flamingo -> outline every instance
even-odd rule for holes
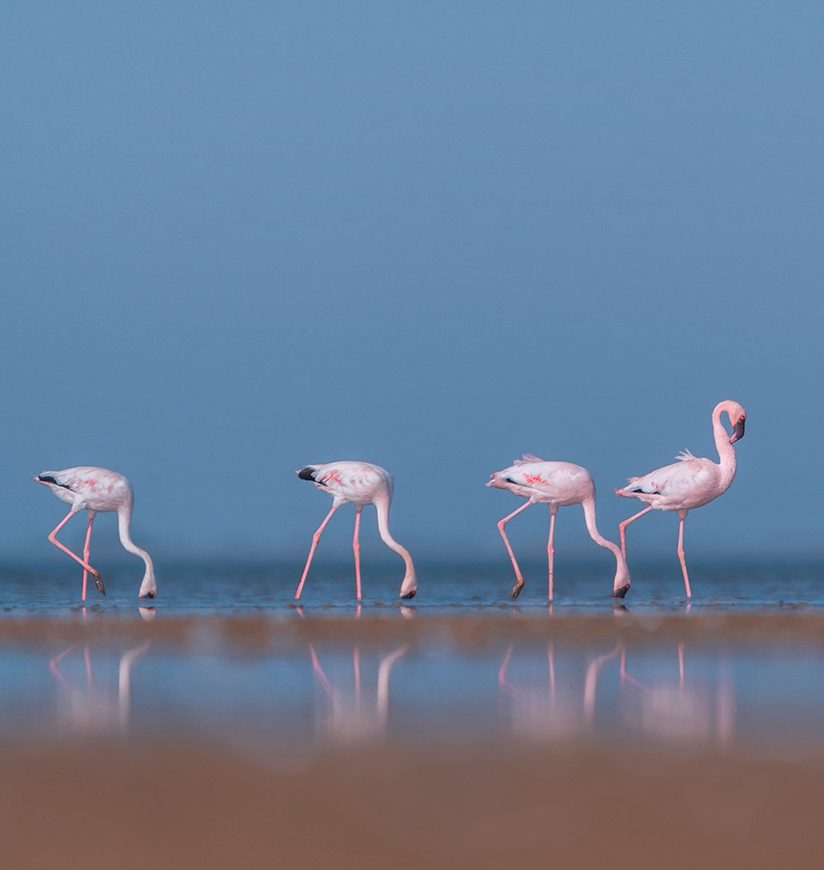
[[[99,467],[74,467],[58,471],[45,471],[33,478],[35,482],[45,486],[60,500],[71,505],[70,511],[51,533],[48,538],[50,542],[80,564],[83,568],[82,600],[86,601],[88,573],[91,574],[99,591],[105,595],[105,588],[100,574],[89,562],[91,538],[94,520],[98,512],[117,512],[120,542],[127,551],[141,557],[145,564],[145,572],[139,591],[139,598],[156,598],[157,587],[153,563],[148,553],[133,542],[130,535],[130,526],[134,497],[129,481],[119,473]],[[80,509],[88,512],[88,525],[83,558],[77,555],[57,539],[58,533]]]
[[[329,494],[333,500],[332,508],[313,536],[309,553],[301,579],[295,595],[295,601],[300,599],[320,537],[332,517],[341,506],[348,503],[355,504],[356,512],[353,545],[356,574],[356,594],[358,602],[362,600],[359,535],[362,509],[365,505],[375,504],[379,534],[386,545],[401,556],[405,564],[405,572],[400,591],[400,599],[412,599],[417,591],[417,580],[412,558],[408,551],[393,538],[389,530],[388,521],[393,492],[393,478],[385,469],[373,464],[356,461],[338,461],[330,463],[307,466],[297,471],[298,478],[313,482],[316,488]]]
[[[616,558],[616,571],[613,588],[613,597],[624,598],[630,587],[630,577],[625,558],[618,546],[601,535],[596,525],[595,488],[591,475],[585,468],[571,463],[558,461],[545,461],[531,454],[524,454],[522,458],[514,461],[511,466],[493,474],[486,486],[507,490],[529,501],[499,521],[498,526],[514,568],[517,582],[511,593],[513,600],[518,597],[524,586],[524,579],[505,531],[505,527],[510,520],[534,504],[541,503],[549,505],[551,517],[548,544],[549,577],[548,590],[549,602],[554,599],[554,541],[556,513],[559,507],[580,504],[583,508],[587,529],[592,540],[598,545],[611,551]]]
[[[692,598],[684,547],[684,528],[686,516],[690,510],[704,506],[725,493],[733,482],[736,472],[735,442],[744,437],[745,431],[746,413],[740,404],[730,399],[716,404],[711,416],[714,438],[720,461],[716,463],[709,459],[696,457],[686,450],[676,457],[676,463],[660,468],[641,477],[630,478],[627,486],[616,490],[617,495],[638,499],[649,506],[620,524],[621,550],[626,557],[626,528],[652,510],[673,511],[679,515],[679,535],[677,551],[682,570],[687,599]],[[732,436],[728,434],[721,420],[723,414],[727,415],[733,430]]]

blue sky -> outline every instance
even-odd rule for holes
[[[93,463],[126,472],[137,492],[136,539],[161,553],[300,556],[329,503],[292,474],[305,463],[355,457],[383,464],[396,475],[395,535],[417,555],[500,554],[495,521],[518,505],[512,495],[483,489],[486,478],[522,451],[586,464],[598,483],[602,531],[609,536],[635,505],[611,494],[627,477],[667,463],[680,448],[712,456],[709,411],[723,397],[741,401],[750,415],[736,481],[723,500],[691,516],[687,529],[689,555],[822,554],[821,431],[824,91],[823,6],[811,3],[346,2],[342,3],[8,3],[1,27],[4,311],[0,323],[5,497],[0,508],[0,552],[12,557],[51,556],[45,536],[62,515],[62,506],[30,481],[41,469]],[[675,550],[676,519],[657,515],[632,528],[638,546],[651,555]],[[547,516],[535,509],[511,526],[513,541],[526,553],[543,551]],[[559,516],[558,547],[591,554],[579,510]],[[327,549],[345,557],[353,518],[345,515],[330,529]]]

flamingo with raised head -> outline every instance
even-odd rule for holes
[[[400,599],[412,599],[417,591],[417,580],[413,561],[408,551],[393,538],[390,532],[388,522],[393,492],[393,478],[385,469],[370,463],[355,461],[337,461],[330,463],[306,466],[297,472],[299,479],[311,481],[316,488],[329,494],[333,500],[332,508],[314,535],[304,570],[295,595],[296,601],[300,599],[319,540],[331,518],[342,505],[350,503],[355,506],[356,512],[353,545],[356,574],[356,596],[358,601],[362,601],[362,592],[359,537],[361,514],[364,506],[373,504],[376,509],[379,534],[386,545],[401,556],[405,564],[405,572],[400,591]]]
[[[70,511],[49,536],[49,541],[81,565],[83,569],[82,601],[86,601],[88,573],[92,575],[99,591],[105,595],[105,588],[99,572],[89,564],[91,539],[94,520],[97,512],[117,512],[120,542],[125,549],[143,559],[145,566],[145,572],[139,591],[139,598],[156,598],[157,587],[153,563],[148,553],[133,542],[130,535],[130,525],[134,500],[133,491],[127,479],[119,473],[99,467],[74,467],[58,471],[45,471],[34,478],[35,482],[45,486],[58,498],[71,506]],[[73,516],[83,509],[88,512],[88,525],[83,558],[72,551],[57,539],[57,535]]]
[[[550,508],[550,526],[548,542],[548,601],[554,600],[554,540],[556,515],[559,507],[582,504],[588,533],[596,544],[611,551],[617,561],[613,587],[613,597],[623,598],[630,589],[630,576],[625,559],[619,547],[601,535],[596,524],[595,487],[591,476],[585,468],[568,462],[543,460],[531,454],[525,454],[509,467],[492,474],[487,486],[507,490],[529,501],[499,521],[498,526],[516,575],[516,585],[512,590],[511,597],[516,600],[524,586],[523,576],[505,531],[505,526],[516,516],[535,504],[548,504]]]
[[[630,478],[627,486],[616,490],[616,494],[630,498],[636,498],[649,506],[620,524],[621,548],[626,557],[626,530],[628,526],[653,510],[674,511],[679,515],[679,535],[677,551],[682,570],[687,599],[692,597],[684,547],[684,528],[686,516],[690,510],[702,507],[725,493],[732,483],[736,473],[736,457],[733,445],[745,435],[746,413],[740,404],[730,399],[717,404],[711,415],[714,438],[720,461],[716,463],[709,459],[696,457],[686,450],[677,456],[677,462],[660,468],[641,477]],[[726,430],[721,419],[723,414],[727,415],[733,430],[731,436]]]

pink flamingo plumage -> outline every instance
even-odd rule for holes
[[[627,486],[616,490],[617,495],[638,499],[649,506],[620,524],[622,551],[626,557],[626,527],[653,510],[674,511],[679,517],[678,557],[681,564],[687,599],[692,596],[684,549],[684,525],[688,511],[704,506],[725,493],[732,483],[736,473],[736,460],[734,443],[744,437],[746,414],[742,406],[735,401],[727,400],[716,405],[711,416],[714,438],[720,461],[716,463],[709,459],[696,457],[687,451],[679,455],[676,463],[660,468],[641,477],[630,478]],[[721,420],[723,414],[727,415],[733,430],[732,436],[727,432]]]
[[[630,587],[630,576],[625,559],[619,547],[602,536],[598,530],[596,521],[595,488],[592,478],[585,468],[568,462],[546,461],[526,453],[520,460],[515,460],[511,466],[493,474],[486,486],[507,490],[529,500],[525,504],[498,522],[498,526],[511,560],[516,576],[516,586],[512,588],[511,598],[516,599],[525,585],[522,574],[505,531],[505,526],[509,521],[532,505],[539,503],[549,504],[551,514],[548,547],[549,576],[548,595],[550,602],[554,597],[554,538],[556,513],[559,507],[581,504],[583,508],[587,529],[592,540],[598,545],[611,551],[616,559],[616,571],[613,588],[613,597],[624,598]]]
[[[314,535],[305,567],[295,595],[296,600],[300,599],[319,540],[330,519],[341,506],[348,503],[355,504],[356,512],[353,546],[356,572],[356,594],[358,602],[362,600],[359,535],[361,515],[364,505],[373,504],[376,509],[379,534],[386,545],[401,556],[405,564],[405,572],[400,591],[401,599],[412,599],[417,591],[417,580],[414,565],[410,553],[394,539],[389,530],[388,521],[393,493],[393,478],[385,469],[373,464],[356,461],[337,461],[331,463],[307,466],[297,472],[299,478],[313,482],[316,488],[329,494],[333,500],[332,508]]]
[[[133,542],[130,535],[130,525],[134,499],[133,492],[128,480],[119,473],[99,467],[74,467],[58,471],[44,471],[34,478],[35,482],[45,486],[58,498],[71,506],[69,513],[49,535],[49,541],[81,565],[83,569],[82,601],[86,601],[88,572],[92,574],[99,591],[105,595],[105,588],[99,572],[89,564],[92,530],[95,517],[98,512],[117,512],[120,542],[127,551],[141,557],[145,565],[145,571],[139,592],[139,598],[155,598],[157,587],[153,563],[148,553]],[[88,514],[88,526],[83,559],[57,540],[57,535],[73,516],[81,510],[86,510]]]

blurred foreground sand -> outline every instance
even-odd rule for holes
[[[68,743],[64,745],[20,745],[2,750],[2,866],[26,868],[208,868],[276,866],[292,868],[553,867],[673,868],[714,867],[738,868],[821,867],[824,854],[824,831],[820,810],[824,796],[824,757],[760,757],[735,753],[666,756],[626,746],[609,750],[579,745],[544,747],[481,746],[422,749],[379,747],[373,750],[329,751],[305,760],[251,758],[207,746]]]

